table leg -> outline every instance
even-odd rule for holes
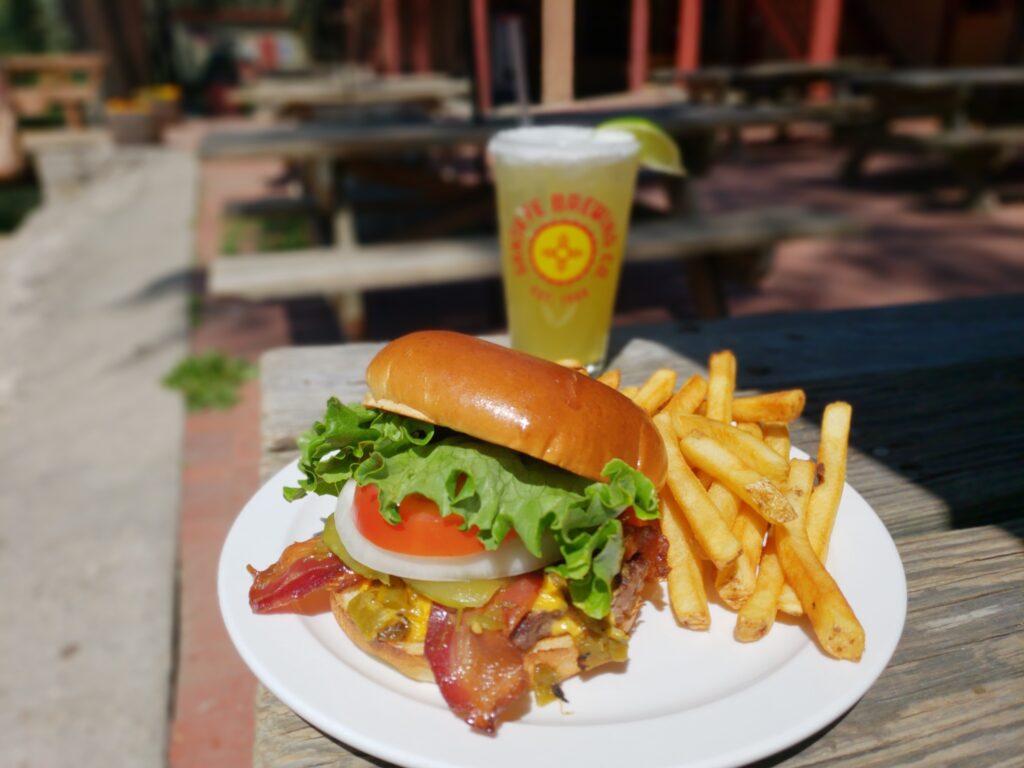
[[[352,257],[359,251],[353,210],[345,195],[344,184],[344,168],[339,164],[335,169],[337,173],[332,176],[334,199],[334,208],[332,222],[332,238],[334,246],[340,258]],[[347,341],[362,339],[366,332],[365,303],[361,291],[347,291],[334,296],[334,307],[339,326]]]
[[[702,319],[719,319],[729,316],[728,304],[714,255],[687,260],[686,265],[688,286],[697,315]]]
[[[855,185],[862,179],[867,159],[875,147],[881,144],[886,129],[884,125],[876,125],[872,124],[858,127],[851,126],[845,137],[849,144],[848,154],[839,174],[844,184]]]
[[[955,152],[950,158],[950,162],[957,177],[964,189],[963,207],[975,210],[990,210],[999,206],[998,196],[992,188],[991,183],[999,156],[999,151],[995,149],[979,149],[973,151]]]
[[[68,128],[75,129],[79,129],[83,127],[84,123],[82,104],[69,100],[63,103],[63,107],[65,123]]]
[[[344,184],[344,166],[329,158],[318,158],[307,162],[305,169],[306,186],[315,206],[325,238],[332,242],[339,258],[345,258],[356,254],[358,246],[354,223],[354,214],[345,195]],[[366,332],[365,309],[362,293],[358,291],[346,291],[328,298],[335,312],[339,327],[347,342],[362,338]]]

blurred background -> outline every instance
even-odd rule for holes
[[[13,587],[0,613],[0,737],[11,765],[117,765],[251,765],[254,680],[225,637],[214,598],[215,560],[228,525],[259,484],[259,356],[272,347],[381,340],[424,326],[487,334],[504,330],[504,309],[496,255],[494,198],[484,148],[495,131],[525,122],[594,124],[618,115],[646,116],[676,138],[690,174],[682,180],[641,173],[615,320],[617,326],[712,321],[722,317],[880,306],[1024,292],[1024,5],[1014,0],[133,0],[1,0],[0,5],[0,534],[0,582]]]

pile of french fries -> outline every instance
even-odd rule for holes
[[[668,369],[657,369],[642,386],[619,390],[652,416],[668,452],[668,481],[662,493],[661,527],[668,544],[668,594],[676,622],[689,629],[706,630],[711,626],[707,594],[713,589],[721,603],[736,612],[735,637],[743,643],[758,640],[769,632],[778,614],[807,617],[822,648],[833,657],[857,661],[863,655],[865,636],[861,624],[824,564],[845,480],[851,406],[843,402],[830,403],[824,410],[817,461],[790,459],[789,424],[801,416],[806,400],[804,391],[795,389],[747,397],[735,397],[736,357],[728,350],[710,355],[707,378],[693,375],[676,390],[676,373]],[[610,370],[597,379],[618,390],[621,382],[620,370]]]

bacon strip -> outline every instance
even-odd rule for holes
[[[446,702],[452,711],[476,730],[487,733],[495,733],[501,713],[528,690],[529,680],[523,664],[523,652],[511,641],[510,636],[518,624],[529,611],[539,592],[542,582],[541,574],[537,573],[518,577],[497,593],[485,607],[457,612],[434,603],[425,640],[425,654]]]
[[[644,589],[659,577],[667,575],[667,543],[658,527],[627,522],[624,526],[624,556],[618,584],[613,593],[611,609],[612,619],[615,626],[627,632],[632,632],[644,600]]]
[[[355,573],[327,548],[319,536],[308,540],[291,544],[282,553],[278,561],[261,572],[250,565],[248,569],[254,580],[249,592],[250,608],[257,614],[280,613],[295,613],[311,615],[330,611],[329,597],[332,592],[345,589],[358,583],[363,577]]]

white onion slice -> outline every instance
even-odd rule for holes
[[[356,560],[372,569],[395,576],[432,581],[459,581],[508,577],[537,570],[560,559],[558,547],[550,536],[545,538],[543,557],[534,557],[517,537],[508,537],[497,550],[470,555],[450,557],[438,557],[418,556],[396,553],[378,546],[364,537],[356,526],[353,506],[356,483],[351,479],[340,492],[334,519],[337,532],[349,554]]]

